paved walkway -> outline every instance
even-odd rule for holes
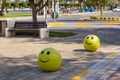
[[[3,80],[82,80],[90,80],[91,77],[91,80],[107,80],[108,77],[118,68],[120,64],[119,63],[120,40],[120,36],[118,31],[109,31],[101,29],[77,29],[75,30],[67,30],[69,31],[73,31],[77,32],[77,34],[73,36],[64,38],[50,37],[46,39],[40,39],[35,37],[23,36],[13,37],[9,38],[5,38],[1,37],[0,40],[0,79]],[[40,69],[38,68],[37,61],[37,57],[40,52],[41,51],[45,48],[47,48],[50,47],[54,48],[59,51],[62,57],[63,61],[61,66],[59,70],[54,72],[44,72]],[[94,34],[98,35],[101,40],[101,47],[95,52],[88,52],[84,50],[83,44],[83,40],[86,35],[88,35],[89,34]],[[74,78],[77,77],[77,79]]]
[[[105,57],[105,59],[100,60],[100,61],[93,65],[89,68],[88,69],[89,73],[88,73],[83,77],[79,80],[108,80],[108,79],[112,74],[113,73],[119,68],[120,68],[120,54],[114,53],[112,53],[110,54],[109,55]]]
[[[120,78],[120,68],[114,72],[108,79],[109,80],[119,80]]]
[[[46,39],[40,39],[35,37],[23,36],[8,38],[6,38],[0,37],[0,80],[105,80],[109,79],[110,75],[113,73],[119,68],[120,64],[120,38],[120,32],[118,28],[111,28],[107,27],[105,28],[100,28],[92,29],[88,28],[84,29],[80,28],[81,29],[76,29],[66,30],[69,31],[73,31],[77,33],[76,35],[70,37],[62,38],[58,38],[50,37]],[[47,48],[50,47],[54,48],[59,51],[62,57],[63,61],[61,66],[59,70],[54,72],[44,72],[40,69],[38,68],[37,61],[38,54],[45,48]],[[85,51],[83,45],[83,41],[84,37],[89,34],[94,34],[98,36],[101,40],[101,47],[95,52],[89,52]],[[12,22],[8,22],[12,24],[13,20]],[[64,31],[62,30],[57,30],[60,31]],[[63,17],[66,16],[65,14]]]

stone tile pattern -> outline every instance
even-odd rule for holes
[[[89,73],[83,77],[81,77],[83,78],[79,80],[106,80],[117,70],[120,66],[120,55],[118,55],[112,58],[104,59],[106,60],[102,62],[102,63],[91,69],[90,73]]]

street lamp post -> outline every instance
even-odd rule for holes
[[[44,16],[46,23],[47,21],[47,4],[44,8]],[[45,5],[45,2],[48,0],[45,0],[44,3]]]

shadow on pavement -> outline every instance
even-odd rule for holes
[[[68,37],[61,38],[57,37],[52,37],[45,39],[46,41],[54,43],[59,42],[63,42],[67,44],[71,43],[72,42],[79,43],[83,43],[83,39],[86,38],[84,37],[90,34],[92,34],[96,35],[100,38],[101,42],[101,44],[116,45],[120,45],[120,34],[119,36],[120,32],[120,29],[118,28],[99,28],[95,29],[89,28],[85,29],[81,28],[76,28],[78,29],[68,30],[54,30],[57,31],[68,31],[72,32],[70,31],[77,33],[76,35]]]
[[[35,44],[39,44],[41,40],[42,41],[47,41],[44,43],[40,43],[43,44],[49,44],[49,42],[52,43],[57,43],[61,42],[65,44],[69,44],[73,42],[74,43],[82,44],[85,37],[86,36],[90,34],[92,34],[96,35],[100,38],[101,42],[101,44],[114,45],[120,45],[120,34],[119,36],[120,32],[120,29],[118,28],[95,28],[97,29],[93,28],[76,28],[72,29],[55,29],[51,31],[61,31],[65,32],[64,31],[77,33],[76,35],[67,37],[51,37],[44,39],[39,39],[39,37],[35,37],[25,36],[21,38],[30,38],[28,39],[23,40],[19,43],[29,42],[33,42]],[[20,38],[18,35],[16,38]]]
[[[105,56],[105,54],[101,52],[100,54],[98,53],[99,54],[93,53],[94,54],[88,53],[83,54],[83,52],[82,52],[79,54],[75,53],[75,56],[77,56],[77,58],[63,59],[62,65],[61,66],[59,70],[54,72],[44,72],[40,69],[38,68],[37,61],[37,56],[33,55],[25,56],[16,58],[10,57],[5,57],[1,55],[0,58],[0,78],[3,80],[20,80],[18,79],[25,80],[36,80],[34,79],[39,80],[53,80],[57,79],[57,80],[61,78],[62,77],[66,77],[70,78],[71,77],[77,73],[82,71],[83,70],[84,70]],[[70,73],[74,74],[70,76],[68,76],[66,75]],[[73,72],[76,71],[78,72]]]
[[[44,39],[39,39],[39,37],[28,36],[24,36],[21,38],[30,38],[28,39],[23,40],[19,43],[30,42],[34,42],[34,44],[39,44],[41,40],[42,41],[47,41],[43,43],[43,42],[40,44],[49,44],[49,42],[52,43],[57,43],[61,42],[65,44],[69,44],[74,43],[82,44],[83,43],[83,39],[86,38],[84,37],[90,34],[92,34],[96,35],[100,38],[101,42],[101,44],[114,45],[120,45],[120,34],[119,36],[120,32],[120,29],[118,28],[77,28],[75,29],[54,29],[51,31],[61,31],[65,32],[63,31],[67,32],[65,31],[69,32],[73,32],[77,34],[76,35],[68,37],[51,37]],[[20,37],[18,36],[15,38],[20,38],[21,36]]]

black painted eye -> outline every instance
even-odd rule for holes
[[[88,36],[87,39],[89,38]]]
[[[43,54],[45,52],[43,51],[40,53]]]
[[[51,53],[48,51],[47,54],[48,55]]]
[[[93,39],[94,39],[94,37],[90,38]]]

